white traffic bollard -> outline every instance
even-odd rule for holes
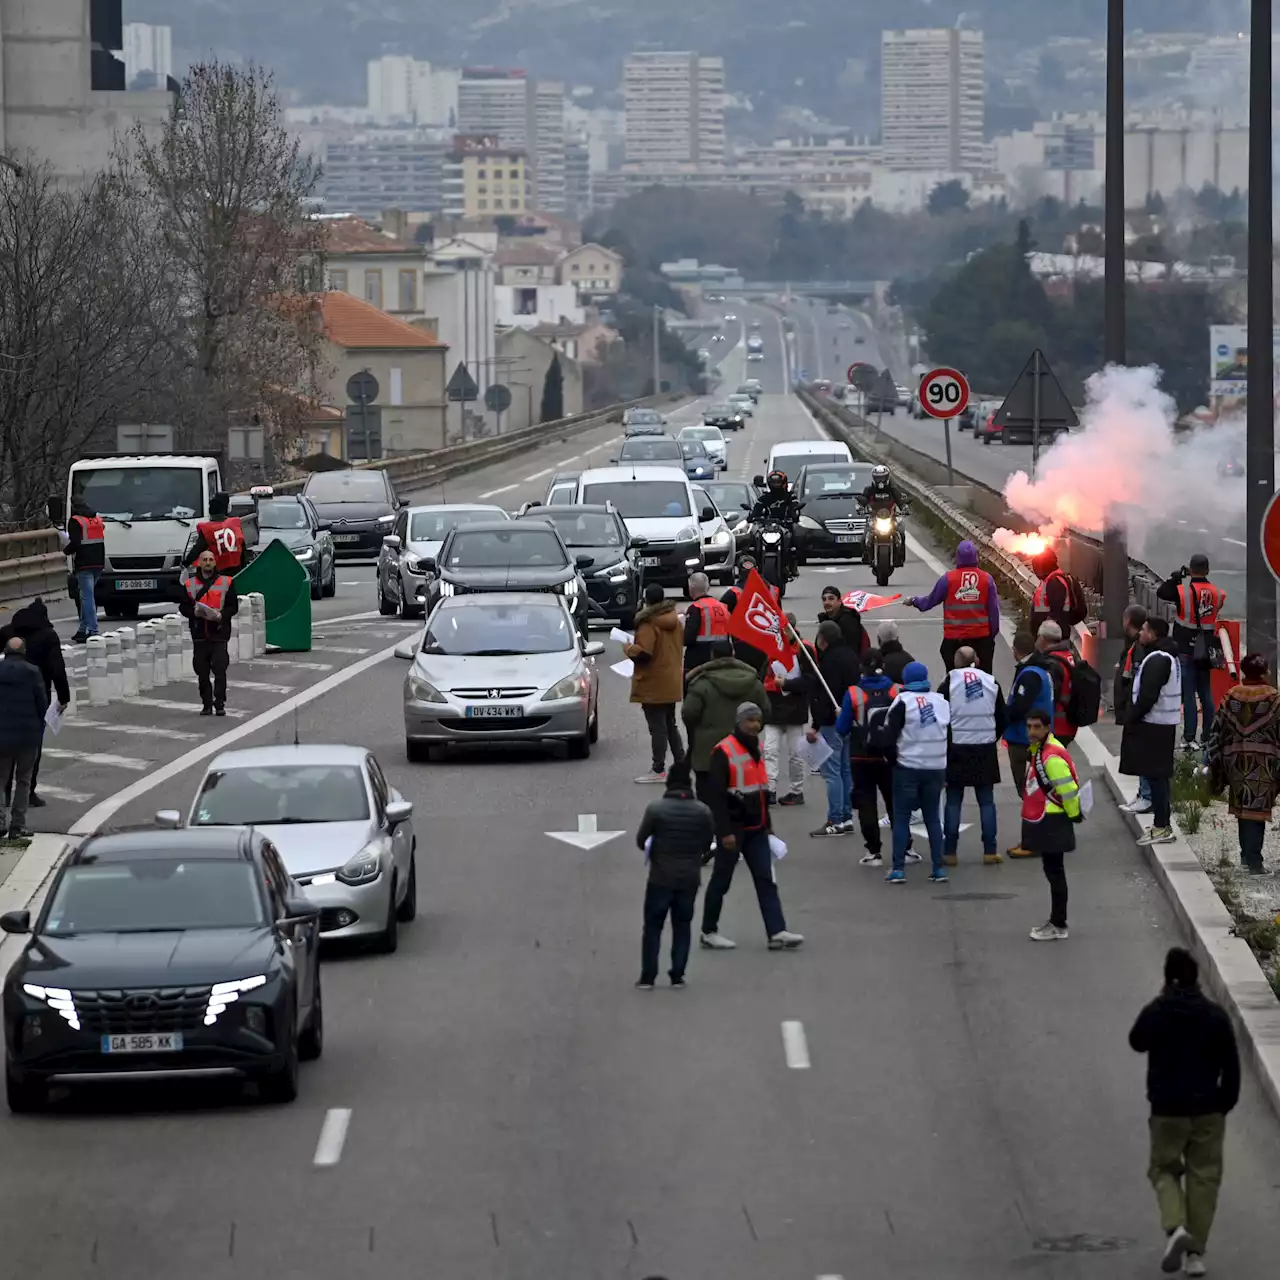
[[[228,644],[228,662],[233,664],[239,661],[240,655],[241,618],[238,614],[232,617],[230,627],[231,632]]]
[[[88,687],[87,656],[84,646],[80,645],[63,646],[64,663],[68,673],[68,681],[72,697],[72,708],[83,705],[88,701]]]
[[[125,698],[138,696],[139,691],[139,681],[137,661],[137,639],[135,629],[128,627],[117,630],[120,643],[122,679],[122,694]]]
[[[107,670],[106,644],[101,636],[90,636],[85,644],[88,679],[88,702],[92,705],[107,705],[110,701],[109,684]]]
[[[181,614],[174,613],[165,615],[163,620],[166,630],[167,654],[167,672],[169,680],[175,682],[181,680],[183,673],[183,634],[187,629]]]
[[[108,698],[113,701],[123,698],[122,644],[117,632],[106,632],[102,637],[105,646]]]
[[[145,692],[150,690],[154,684],[155,630],[151,622],[143,622],[138,627],[136,633],[136,647],[135,651],[137,692]]]
[[[232,621],[240,624],[233,638],[237,658],[242,661],[248,661],[259,655],[256,651],[256,626],[253,608],[253,598],[251,594],[246,600],[247,608],[243,607]]]
[[[194,667],[193,660],[194,644],[190,628],[185,621],[181,620],[180,640],[181,650],[182,676],[186,678],[194,678]]]
[[[162,617],[147,624],[153,631],[153,657],[152,688],[163,688],[168,682],[168,629]]]
[[[265,596],[259,592],[251,593],[253,628],[254,657],[260,657],[265,655],[267,646],[266,631]]]

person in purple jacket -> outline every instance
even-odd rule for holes
[[[939,653],[946,671],[953,669],[956,651],[963,646],[973,647],[982,670],[992,673],[995,641],[1000,625],[999,603],[995,581],[989,573],[979,567],[977,548],[967,539],[958,545],[955,560],[957,566],[941,575],[929,595],[909,598],[905,603],[921,611],[931,610],[941,603],[943,607],[943,639]]]

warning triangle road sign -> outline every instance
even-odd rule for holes
[[[472,402],[478,398],[479,390],[477,383],[464,363],[459,362],[446,387],[447,398],[451,402]]]
[[[1078,427],[1078,418],[1067,397],[1042,352],[1036,348],[994,418],[994,424],[1000,427],[1033,428],[1037,421],[1042,429],[1053,430]]]

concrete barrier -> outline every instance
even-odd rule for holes
[[[152,689],[154,684],[155,642],[155,629],[153,624],[148,621],[140,624],[136,632],[136,667],[138,691],[144,693]]]
[[[101,706],[108,705],[110,701],[110,691],[107,664],[106,645],[102,636],[90,636],[85,644],[88,673],[88,701],[90,705]]]
[[[118,632],[107,632],[102,635],[106,658],[107,692],[109,701],[119,700],[123,695],[122,648]]]
[[[153,629],[153,667],[152,688],[162,688],[168,684],[168,628],[163,618],[154,620],[149,624]]]
[[[86,648],[81,645],[62,645],[64,662],[68,675],[68,682],[71,694],[73,707],[87,705],[89,694],[87,660]]]
[[[176,613],[164,615],[163,621],[166,633],[167,673],[169,682],[179,682],[183,675],[183,635],[189,633],[182,616]]]
[[[126,698],[137,696],[139,692],[136,633],[133,627],[123,627],[116,632],[120,642],[122,686],[122,696]]]

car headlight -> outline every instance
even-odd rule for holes
[[[558,589],[568,596],[573,597],[577,595],[578,591],[578,581],[576,577],[562,584]]]
[[[583,673],[576,673],[559,681],[543,695],[541,701],[550,701],[577,698],[585,695],[588,687],[588,681]]]
[[[405,570],[411,574],[422,575],[426,573],[426,571],[419,560],[411,556],[405,558],[404,563]]]
[[[238,1000],[240,995],[265,985],[268,980],[266,975],[258,974],[247,978],[213,984],[204,1019],[204,1025],[212,1026],[228,1005]]]
[[[819,530],[823,528],[819,521],[811,517],[802,515],[798,522],[801,527],[806,529]]]
[[[301,561],[308,561],[314,559],[315,555],[315,547],[308,546],[294,551],[295,557]]]
[[[448,701],[439,690],[415,670],[411,670],[408,676],[408,684],[410,693],[414,700],[422,702],[442,704]]]
[[[605,580],[611,583],[620,583],[626,581],[628,574],[628,565],[623,561],[596,571],[593,576],[599,580]]]
[[[887,534],[893,531],[893,522],[892,518],[886,517],[876,517],[874,524],[876,534]]]
[[[80,1030],[81,1026],[70,990],[23,983],[22,990],[27,996],[42,1001],[66,1020],[73,1030]]]
[[[453,583],[443,582],[440,585],[440,592],[443,597],[452,597],[455,593],[455,587]]]
[[[377,523],[380,525],[389,525],[394,523],[395,518],[395,514],[387,514],[377,518]]]
[[[742,421],[742,417],[739,413],[739,415],[735,415],[732,421],[741,425]]]
[[[384,846],[383,841],[375,841],[367,845],[344,865],[336,874],[339,881],[350,886],[366,884],[376,880],[381,873],[381,862]]]
[[[687,526],[679,531],[676,535],[675,542],[682,542],[695,541],[699,539],[699,530],[693,526]]]
[[[720,529],[710,541],[717,546],[723,547],[729,545],[732,536],[727,529]]]

